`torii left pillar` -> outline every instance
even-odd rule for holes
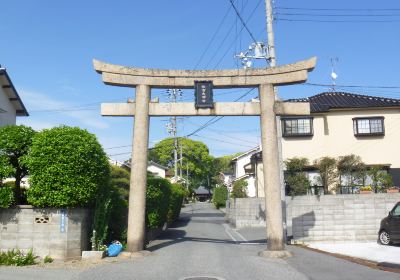
[[[143,174],[147,174],[148,150],[149,136],[149,115],[150,87],[147,85],[136,85],[136,92],[135,113],[133,135],[132,154],[135,158],[131,158],[131,169],[130,186],[135,186],[130,188],[129,200],[130,210],[134,204],[134,211],[129,211],[128,220],[128,225],[127,248],[129,252],[136,252],[144,249],[145,228],[146,191],[147,181],[147,176],[143,176]]]

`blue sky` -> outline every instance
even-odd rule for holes
[[[118,160],[129,158],[130,147],[113,148],[131,145],[133,118],[100,117],[100,102],[123,102],[134,97],[134,89],[107,86],[102,83],[99,75],[93,70],[92,58],[116,64],[153,68],[188,69],[223,69],[240,67],[233,57],[235,53],[245,50],[252,41],[249,35],[242,27],[228,0],[209,0],[131,1],[125,0],[103,1],[85,1],[15,0],[2,2],[0,13],[2,21],[0,27],[0,64],[7,69],[30,114],[28,118],[19,118],[18,123],[30,125],[38,130],[61,124],[79,126],[95,133],[109,155]],[[331,58],[337,57],[337,83],[343,85],[399,86],[400,2],[395,0],[381,1],[364,0],[350,1],[339,0],[330,2],[314,0],[301,1],[275,0],[277,19],[304,19],[313,21],[288,21],[276,20],[274,24],[278,65],[295,62],[314,56],[318,57],[317,67],[309,76],[309,83],[330,84]],[[217,156],[244,151],[259,143],[259,122],[257,117],[226,117],[192,138],[207,143],[212,154]],[[266,42],[264,0],[234,0],[237,6],[257,40]],[[300,85],[278,88],[281,98],[307,97],[328,89],[323,87]],[[168,136],[165,127],[168,118],[151,118],[150,145]],[[342,90],[380,96],[400,98],[400,89],[374,89],[363,87]],[[179,118],[179,135],[186,135],[208,120],[208,118]],[[216,91],[217,101],[231,101],[244,94],[245,90]],[[152,96],[167,100],[165,90],[153,90]],[[193,97],[193,91],[185,90],[182,101],[190,101]],[[246,102],[257,95],[254,90],[242,100]],[[320,22],[326,20],[365,22]],[[221,27],[214,40],[210,42],[219,25]],[[265,67],[264,63],[258,62],[256,67]],[[332,11],[309,9],[338,9]],[[282,9],[289,8],[302,8],[306,10]],[[389,10],[369,11],[376,8]]]

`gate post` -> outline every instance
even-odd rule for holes
[[[273,257],[283,257],[290,256],[289,252],[284,251],[284,241],[283,230],[282,209],[279,165],[278,144],[276,118],[274,107],[275,101],[274,84],[261,84],[259,88],[260,109],[261,113],[260,120],[261,128],[262,150],[264,184],[265,198],[267,233],[267,251],[260,252],[260,256]]]
[[[148,152],[149,132],[149,113],[150,91],[150,86],[146,85],[137,85],[136,89],[134,126],[132,147],[131,166],[130,188],[129,197],[128,223],[127,238],[127,250],[130,252],[135,252],[143,250],[144,246],[145,232],[145,217],[146,199],[147,177]]]

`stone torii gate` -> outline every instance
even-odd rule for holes
[[[93,64],[96,71],[101,74],[104,83],[110,85],[136,88],[135,102],[127,103],[105,103],[101,105],[101,112],[103,116],[134,116],[134,126],[129,201],[127,244],[128,251],[133,252],[143,250],[145,234],[145,213],[149,132],[149,116],[260,116],[262,143],[262,152],[266,210],[267,232],[267,250],[263,255],[272,256],[285,256],[284,245],[284,235],[282,219],[282,206],[281,195],[276,115],[310,115],[310,103],[297,103],[283,102],[275,100],[274,86],[302,83],[307,80],[308,72],[314,69],[316,62],[316,58],[282,66],[264,69],[201,70],[167,70],[139,68],[114,65],[94,60]],[[213,108],[196,108],[194,103],[160,103],[151,100],[151,88],[194,88],[196,81],[211,81],[214,88],[243,88],[258,87],[260,102],[215,102]]]

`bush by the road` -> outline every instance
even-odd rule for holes
[[[221,186],[214,189],[212,201],[216,208],[218,209],[221,207],[225,207],[226,205],[226,201],[228,198],[228,191],[226,187],[227,186]]]
[[[174,221],[179,217],[182,206],[183,201],[188,192],[186,190],[182,185],[178,184],[171,184],[171,193],[169,201],[169,207],[168,211],[167,220],[168,223],[172,223]]]
[[[171,184],[167,179],[153,177],[149,177],[147,185],[146,202],[146,222],[147,228],[153,229],[162,227],[167,220],[167,216],[169,207],[169,201],[171,193]]]
[[[94,135],[82,129],[75,127],[60,126],[51,129],[47,129],[35,135],[26,161],[31,175],[30,180],[30,187],[27,192],[27,199],[30,204],[40,207],[68,207],[85,206],[93,204],[97,197],[99,191],[102,186],[109,184],[110,169],[106,155]]]

